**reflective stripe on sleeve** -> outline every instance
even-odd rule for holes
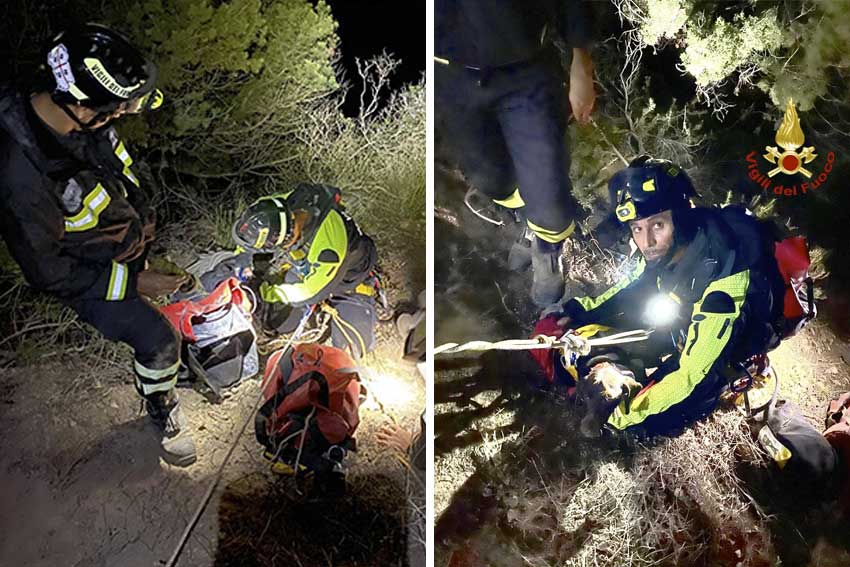
[[[115,153],[125,166],[129,166],[132,165],[133,161],[122,140],[115,149]]]
[[[84,198],[82,209],[75,215],[65,218],[65,228],[66,232],[78,232],[88,230],[97,226],[99,216],[102,212],[109,205],[111,198],[105,188],[99,182],[94,189]]]
[[[123,141],[120,141],[115,149],[115,153],[124,165],[123,174],[135,185],[139,188],[140,183],[137,177],[131,172],[130,166],[134,163],[132,158],[124,145]]]
[[[106,297],[106,301],[120,301],[124,299],[128,281],[128,270],[126,265],[113,261],[111,274],[108,286]]]
[[[136,187],[140,187],[140,183],[138,179],[132,172],[129,167],[125,167],[123,171],[123,173]]]

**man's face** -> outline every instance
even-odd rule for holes
[[[667,210],[649,217],[629,222],[632,237],[647,262],[658,261],[668,253],[673,245],[674,229],[671,210]]]
[[[70,107],[71,109],[81,122],[88,123],[98,115],[97,111],[78,105]],[[96,130],[110,123],[125,114],[125,112],[122,108],[118,108],[108,115],[94,123],[89,125],[89,130]]]

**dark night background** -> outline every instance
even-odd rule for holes
[[[328,2],[339,25],[337,32],[341,41],[342,62],[348,79],[355,86],[346,98],[345,112],[350,115],[357,109],[358,88],[355,58],[365,59],[379,55],[384,50],[402,61],[391,84],[394,89],[406,83],[418,82],[425,72],[425,47],[426,33],[425,28],[426,4],[424,0],[401,2],[390,0],[329,0]]]
[[[344,107],[347,115],[356,110],[359,84],[355,64],[355,58],[365,59],[376,56],[385,51],[401,61],[391,82],[393,88],[421,80],[425,70],[425,28],[426,4],[424,0],[401,2],[389,0],[329,0],[328,3],[338,24],[337,32],[341,43],[342,63],[347,80],[353,83]],[[9,54],[21,52],[18,45],[10,45],[14,35],[13,30],[29,26],[28,40],[41,43],[69,22],[86,20],[79,2],[57,0],[49,2],[29,3],[22,0],[3,1],[0,6],[0,32],[0,56],[5,63],[0,69],[0,81],[10,80],[41,61],[18,60]],[[51,22],[51,29],[40,28],[36,22],[40,20]],[[35,17],[25,17],[26,12]]]

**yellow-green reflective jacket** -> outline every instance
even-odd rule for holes
[[[338,189],[320,185],[300,185],[294,192],[273,196],[286,198],[291,210],[307,210],[311,215],[311,219],[303,231],[300,239],[286,254],[284,260],[290,268],[270,277],[260,285],[261,300],[272,303],[286,303],[296,306],[318,303],[333,294],[339,294],[351,290],[364,280],[374,266],[376,253],[374,244],[370,238],[362,232],[353,220],[331,196],[338,193]]]
[[[779,341],[777,330],[781,317],[784,286],[773,256],[773,243],[755,219],[736,206],[723,209],[694,209],[694,220],[700,227],[685,256],[676,266],[649,270],[643,261],[616,285],[596,298],[575,299],[568,310],[583,324],[590,323],[589,319],[605,319],[604,324],[625,330],[636,327],[649,299],[660,294],[670,297],[678,304],[680,320],[671,330],[657,328],[656,333],[669,333],[670,355],[651,376],[653,384],[627,403],[620,404],[608,420],[609,426],[618,429],[636,428],[652,434],[676,431],[686,424],[712,411],[716,405],[720,391],[727,381],[726,370],[733,364],[775,347]]]

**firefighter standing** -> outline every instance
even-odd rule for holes
[[[629,226],[633,239],[642,255],[633,271],[597,298],[573,298],[549,315],[563,327],[577,328],[594,323],[625,330],[654,327],[652,338],[646,344],[636,343],[632,353],[623,350],[599,351],[578,360],[579,372],[585,372],[599,364],[609,361],[625,372],[634,371],[637,358],[644,368],[658,367],[651,376],[652,385],[618,406],[607,421],[611,428],[649,434],[677,433],[687,424],[708,414],[716,407],[722,389],[728,383],[730,367],[778,346],[784,323],[782,298],[786,289],[773,254],[773,236],[747,211],[739,206],[720,209],[692,207],[689,199],[696,194],[686,173],[668,161],[643,156],[612,177],[609,187],[618,220]]]
[[[21,92],[9,87],[0,88],[0,206],[2,233],[10,251],[31,287],[51,294],[76,311],[80,319],[94,326],[108,339],[124,342],[134,349],[135,386],[145,400],[148,413],[161,430],[164,459],[177,465],[188,465],[196,460],[195,446],[174,390],[179,364],[179,340],[163,316],[144,298],[175,291],[182,279],[144,271],[146,250],[154,235],[155,216],[146,199],[141,184],[131,168],[133,162],[124,143],[119,140],[111,122],[126,113],[136,113],[159,106],[163,94],[154,88],[156,68],[122,36],[104,27],[90,24],[55,37],[47,54],[50,88],[40,92]]]
[[[457,161],[471,184],[503,207],[517,211],[528,225],[524,235],[511,249],[508,266],[515,272],[533,267],[532,301],[542,308],[559,300],[565,289],[560,253],[563,241],[573,233],[579,207],[571,192],[568,151],[565,143],[567,99],[560,59],[552,41],[560,35],[572,49],[572,62],[569,77],[569,101],[574,116],[583,123],[588,121],[594,104],[593,65],[587,48],[590,43],[590,26],[584,5],[578,1],[466,0],[437,0],[435,7],[436,112]]]
[[[280,333],[292,333],[307,311],[318,305],[330,315],[333,344],[339,348],[349,348],[353,356],[359,358],[374,348],[376,318],[374,297],[378,286],[373,270],[376,260],[376,250],[372,239],[364,234],[340,204],[341,196],[339,189],[324,185],[299,184],[292,192],[261,198],[246,209],[233,226],[233,237],[238,246],[253,256],[253,270],[263,308],[261,319],[264,327]]]

